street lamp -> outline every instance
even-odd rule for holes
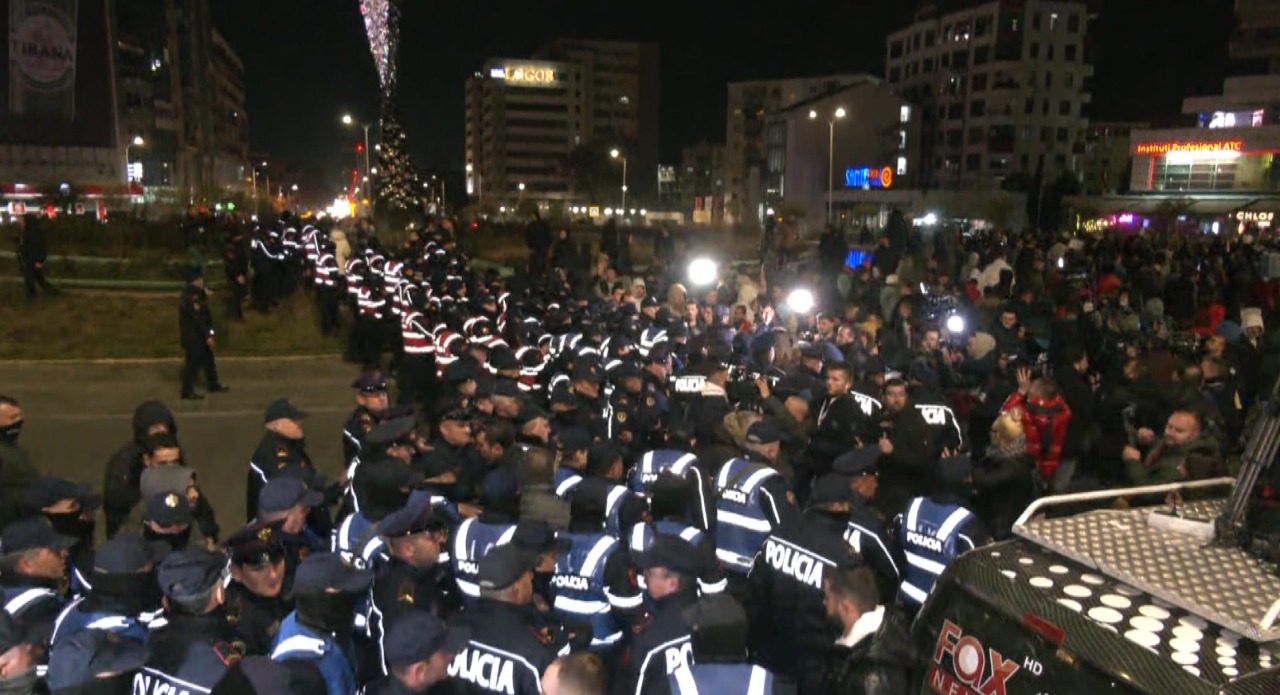
[[[300,189],[299,188],[297,184],[292,184],[291,189],[291,191],[296,192]]]
[[[130,162],[129,153],[130,148],[134,146],[145,146],[145,142],[141,135],[135,135],[130,142],[126,144],[125,150],[126,178],[126,184],[132,183],[132,180],[129,174],[129,166]]]
[[[365,174],[367,176],[371,173],[370,169],[369,154],[370,150],[369,143],[369,132],[370,124],[360,124],[364,132],[364,147],[363,151]],[[357,123],[350,114],[344,114],[341,118],[342,123],[348,127]],[[372,173],[377,174],[375,169]]]
[[[828,172],[827,221],[829,224],[832,220],[833,182],[833,163],[834,141],[834,127],[836,120],[843,119],[846,115],[846,110],[842,107],[837,107],[834,112],[832,117],[828,119],[829,131]],[[810,120],[817,120],[819,113],[815,110],[809,110],[809,116]]]
[[[609,152],[612,159],[621,159],[623,166],[623,177],[621,193],[621,209],[625,210],[626,206],[627,180],[627,157],[620,152],[616,147]]]

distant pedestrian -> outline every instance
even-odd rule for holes
[[[210,394],[230,390],[219,382],[213,350],[215,343],[214,332],[203,275],[193,268],[189,273],[187,285],[183,292],[179,308],[179,329],[185,358],[182,379],[182,399],[187,400],[196,400],[204,397],[194,391],[194,385],[197,372],[203,369]]]
[[[28,299],[37,296],[37,285],[49,294],[58,294],[58,289],[51,285],[44,275],[44,267],[47,257],[47,247],[45,231],[38,215],[26,215],[19,219],[18,256]]]
[[[250,274],[248,255],[243,230],[234,226],[227,240],[224,249],[224,271],[226,275],[229,296],[228,301],[229,309],[233,317],[239,320],[243,320],[243,303],[249,292],[248,278]]]

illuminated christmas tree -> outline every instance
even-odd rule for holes
[[[380,142],[377,169],[373,183],[378,201],[393,208],[408,210],[422,210],[421,182],[410,157],[405,133],[399,122],[396,104],[396,74],[399,34],[399,0],[361,0],[360,5],[381,87]]]

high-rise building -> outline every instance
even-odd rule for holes
[[[1235,0],[1235,6],[1238,23],[1230,41],[1230,55],[1233,60],[1262,63],[1258,69],[1244,71],[1250,73],[1265,72],[1280,73],[1280,0]]]
[[[215,28],[212,33],[212,60],[211,64],[213,89],[213,140],[215,180],[220,186],[231,187],[248,176],[248,118],[245,107],[244,65],[238,55]]]
[[[576,65],[562,63],[493,59],[466,82],[466,162],[469,169],[468,192],[480,199],[503,200],[523,197],[568,200],[572,193],[570,158],[574,148],[582,144],[585,133],[580,96],[582,72]]]
[[[626,152],[634,177],[628,179],[629,194],[640,200],[652,199],[656,194],[656,175],[659,145],[660,82],[659,47],[655,44],[633,42],[560,39],[535,53],[533,59],[555,61],[577,65],[582,72],[583,124],[585,137],[589,140],[608,143]]]
[[[533,59],[490,59],[466,83],[466,163],[470,169],[466,187],[470,195],[506,200],[529,196],[544,200],[565,200],[588,197],[588,190],[575,190],[576,172],[617,165],[605,159],[614,147],[627,159],[629,199],[639,202],[657,198],[658,114],[658,48],[651,44],[599,41],[560,40],[535,53]],[[589,156],[602,161],[583,162]]]
[[[923,110],[921,185],[930,188],[967,189],[989,188],[1014,172],[1049,179],[1065,171],[1078,175],[1087,135],[1090,78],[1093,74],[1087,37],[1091,11],[1085,2],[1034,0],[995,0],[941,13],[931,6],[917,14],[914,23],[888,36],[886,82]]]
[[[781,160],[770,162],[767,157],[766,124],[769,116],[780,112],[800,102],[836,93],[848,86],[865,80],[866,76],[858,74],[841,74],[814,77],[738,82],[728,84],[727,116],[723,174],[725,211],[729,222],[760,222],[764,212],[767,197],[782,195],[780,188],[767,189],[766,180],[770,167],[779,170],[782,166]]]

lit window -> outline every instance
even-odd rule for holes
[[[629,97],[624,95],[620,97],[620,103],[625,104],[629,104]]]
[[[907,157],[897,157],[896,174],[900,176],[906,175],[907,171]]]
[[[1050,14],[1049,30],[1052,31],[1056,28],[1056,23],[1059,17],[1058,13],[1055,12]]]
[[[911,107],[908,105],[902,105],[900,108],[900,122],[905,123],[910,122]]]

